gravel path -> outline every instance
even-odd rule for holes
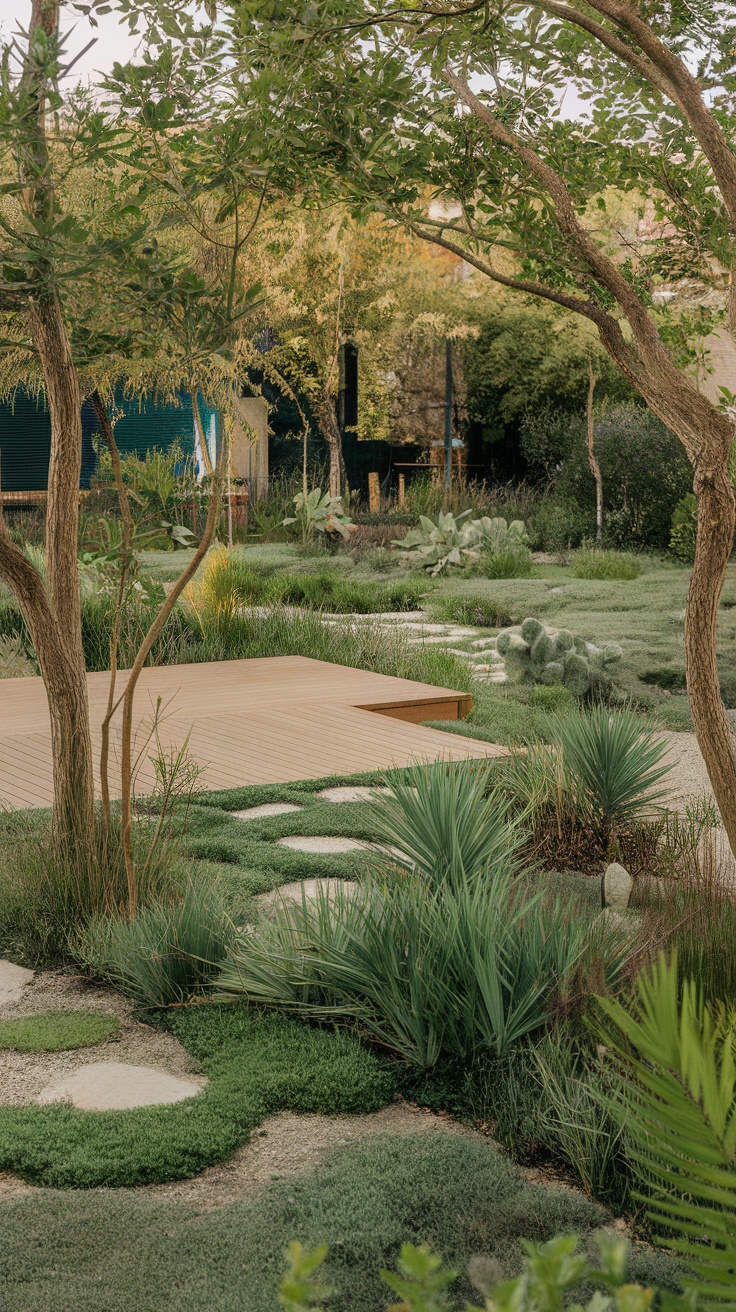
[[[118,1032],[102,1042],[91,1047],[52,1053],[28,1053],[0,1050],[0,1105],[27,1105],[34,1102],[44,1088],[90,1062],[122,1062],[162,1069],[174,1075],[193,1078],[195,1083],[206,1083],[197,1076],[197,1066],[186,1050],[174,1036],[141,1023],[131,1017],[132,1004],[111,989],[90,984],[84,978],[62,972],[40,972],[25,987],[19,1000],[0,1006],[0,1019],[11,1019],[49,1010],[73,1010],[98,1012],[119,1017],[123,1025]]]

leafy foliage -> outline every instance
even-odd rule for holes
[[[686,981],[680,992],[676,959],[668,962],[663,958],[640,977],[631,1009],[611,999],[599,1000],[606,1019],[605,1036],[627,1078],[612,1109],[626,1119],[632,1154],[649,1188],[647,1200],[650,1218],[665,1230],[667,1245],[680,1254],[697,1279],[689,1282],[701,1305],[713,1308],[733,1303],[736,1252],[736,1013],[722,1009],[714,1015],[704,1005],[696,981]]]
[[[373,882],[352,891],[319,889],[315,899],[277,908],[272,920],[263,920],[232,953],[218,981],[223,990],[255,1001],[284,1007],[307,1017],[354,1017],[374,1037],[415,1067],[430,1068],[443,1057],[468,1062],[482,1052],[501,1055],[546,1024],[556,999],[567,994],[592,959],[601,960],[604,977],[613,983],[625,964],[630,945],[594,923],[584,923],[558,901],[552,905],[527,892],[507,875],[499,874],[487,881],[433,888],[417,876],[380,884]]]
[[[587,803],[592,821],[607,834],[617,828],[630,824],[648,812],[665,796],[667,790],[657,787],[672,768],[672,763],[664,760],[668,751],[667,744],[651,730],[644,727],[634,713],[629,711],[611,712],[604,707],[595,707],[587,715],[559,720],[558,731],[566,765],[575,779],[583,803]]]
[[[305,496],[303,492],[296,493],[294,500],[296,514],[283,520],[283,526],[297,525],[305,542],[309,541],[317,533],[327,535],[335,534],[347,540],[356,529],[349,516],[345,514],[340,497],[332,497],[329,492],[322,493],[321,488],[315,487]]]
[[[486,571],[491,577],[492,561],[512,556],[529,563],[528,540],[523,522],[518,520],[509,522],[500,517],[469,518],[474,512],[471,508],[456,516],[450,512],[437,514],[436,522],[424,515],[420,515],[420,527],[409,532],[404,539],[397,539],[393,542],[406,553],[408,560],[426,569],[435,576],[452,567],[470,568],[478,566],[485,557],[487,564]]]

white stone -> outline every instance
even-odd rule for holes
[[[143,1106],[169,1104],[185,1100],[198,1094],[202,1085],[160,1069],[117,1062],[97,1062],[82,1066],[51,1084],[42,1091],[37,1100],[42,1105],[60,1102],[69,1102],[80,1110],[123,1110]]]
[[[473,641],[471,645],[475,648],[484,649],[492,647],[495,647],[497,639],[493,637],[488,637],[484,638],[480,638]]]
[[[375,794],[390,795],[392,790],[387,787],[372,788],[368,786],[356,786],[344,785],[325,788],[318,792],[317,796],[332,803],[375,801],[380,799]]]
[[[291,836],[278,839],[277,843],[292,850],[320,854],[332,854],[371,849],[373,845],[367,842],[340,836]]]
[[[618,911],[627,910],[633,886],[633,880],[630,874],[621,864],[615,862],[608,865],[602,879],[602,900],[604,907],[614,908]]]
[[[245,821],[301,811],[302,807],[295,804],[283,802],[273,802],[259,805],[228,813],[239,820]]]
[[[284,885],[265,894],[259,895],[255,900],[265,910],[275,908],[281,903],[293,903],[301,906],[303,900],[308,903],[314,903],[320,895],[326,895],[330,901],[334,901],[340,894],[344,895],[352,893],[359,885],[353,881],[316,878]]]
[[[458,640],[464,638],[473,638],[477,633],[477,628],[453,626],[447,631],[447,637],[454,640]]]
[[[24,987],[34,979],[34,972],[6,960],[0,960],[0,1006],[19,1000],[22,996]]]

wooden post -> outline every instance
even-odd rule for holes
[[[399,509],[403,509],[405,504],[405,476],[403,473],[399,473],[398,478],[398,503]]]
[[[369,490],[369,510],[371,514],[376,514],[380,513],[380,485],[379,474],[376,472],[370,472],[368,476]]]

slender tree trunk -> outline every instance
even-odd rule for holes
[[[595,454],[594,443],[594,411],[593,406],[596,378],[593,372],[592,365],[589,365],[589,383],[587,399],[587,445],[589,465],[596,484],[596,543],[599,548],[602,541],[603,511],[603,491],[601,471]]]
[[[203,426],[198,402],[199,394],[197,388],[193,388],[189,391],[192,403],[194,421],[205,470],[207,476],[212,477],[214,471],[210,454]]]
[[[340,430],[332,397],[323,390],[319,395],[316,408],[320,429],[328,447],[329,457],[329,492],[332,497],[341,497],[347,486],[347,482]]]
[[[190,562],[171,589],[148,631],[139,649],[129,675],[124,693],[113,708],[113,714],[122,701],[121,770],[122,834],[128,889],[128,914],[132,919],[137,912],[138,890],[132,848],[132,814],[133,784],[132,769],[134,696],[138,680],[155,642],[183,592],[204,558],[214,537],[221,509],[224,474],[229,458],[231,424],[226,424],[222,454],[213,476],[206,526],[199,544]]]
[[[100,771],[100,788],[103,823],[103,837],[107,840],[110,828],[109,752],[111,720],[114,715],[120,632],[128,578],[132,563],[135,528],[129,499],[123,478],[121,460],[107,406],[96,389],[91,398],[104,440],[109,450],[123,528],[123,548],[120,566],[120,576],[110,646],[110,675],[106,713],[101,726]]]

